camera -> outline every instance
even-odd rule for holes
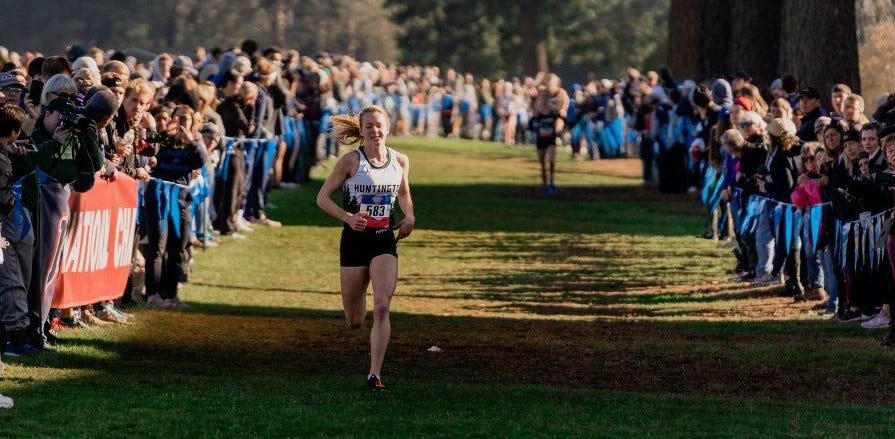
[[[73,105],[70,105],[66,108],[60,110],[61,115],[59,124],[62,129],[70,129],[77,133],[82,130],[88,122],[88,120],[81,112],[81,110]]]
[[[152,144],[161,144],[165,142],[169,137],[164,133],[158,132],[147,132],[145,139],[147,143]]]

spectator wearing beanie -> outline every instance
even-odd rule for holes
[[[714,81],[711,89],[713,102],[717,105],[723,108],[730,108],[733,103],[733,95],[731,86],[725,79],[719,78]]]
[[[772,96],[774,99],[781,98],[785,98],[787,94],[783,87],[783,82],[781,78],[776,78],[771,84],[769,88]]]

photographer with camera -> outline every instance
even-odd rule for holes
[[[156,155],[157,163],[152,172],[152,178],[148,183],[145,195],[143,212],[147,236],[149,243],[146,258],[146,283],[147,305],[164,308],[182,308],[186,306],[177,298],[177,286],[183,276],[187,273],[190,256],[191,234],[190,196],[189,185],[193,171],[202,168],[208,159],[207,151],[199,135],[195,112],[187,105],[178,105],[167,122],[159,150]]]
[[[31,136],[31,142],[36,149],[26,156],[28,169],[38,169],[41,173],[40,184],[36,175],[23,179],[23,199],[25,207],[32,213],[33,221],[36,226],[35,247],[39,251],[34,263],[35,274],[32,280],[36,285],[30,289],[28,304],[30,321],[29,332],[30,343],[37,349],[42,349],[47,341],[43,326],[49,315],[49,305],[52,301],[53,290],[44,287],[48,278],[56,269],[50,259],[52,248],[58,247],[61,237],[57,235],[55,226],[69,211],[68,198],[70,191],[84,192],[92,187],[96,172],[103,167],[103,156],[100,149],[95,122],[82,114],[82,110],[78,108],[66,97],[56,97],[43,106]],[[43,210],[38,210],[39,184],[46,186],[54,196],[39,198]]]

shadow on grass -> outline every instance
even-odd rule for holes
[[[512,386],[527,383],[568,388],[621,390],[648,394],[663,393],[759,398],[795,401],[804,400],[886,404],[895,403],[895,386],[886,367],[895,357],[892,352],[872,348],[874,341],[853,328],[821,322],[578,322],[522,319],[454,317],[392,313],[392,334],[384,374],[394,380],[411,379],[436,385],[448,383]],[[302,380],[311,377],[345,378],[362,374],[368,363],[368,329],[349,331],[341,313],[294,308],[236,307],[225,305],[198,305],[186,313],[152,312],[141,316],[141,324],[117,333],[114,339],[103,339],[104,330],[66,335],[58,352],[21,360],[23,364],[44,367],[93,370],[100,384],[108,379],[136,381],[137,398],[150,399],[182,391],[207,388],[258,374]],[[63,393],[67,383],[11,380],[25,387],[58,386]],[[431,353],[426,350],[436,344],[443,352]],[[100,358],[89,354],[93,349],[103,352]],[[841,380],[842,373],[849,373],[849,380]]]
[[[542,198],[534,186],[487,184],[449,185],[419,185],[412,187],[418,229],[446,231],[519,232],[538,233],[616,233],[643,236],[691,236],[704,227],[704,220],[700,218],[701,210],[692,199],[684,195],[660,195],[652,188],[637,186],[581,186],[561,188],[554,198]],[[285,225],[302,226],[337,227],[338,223],[316,207],[316,195],[321,182],[315,181],[301,188],[275,191],[271,201],[282,207],[272,214]],[[611,214],[612,220],[605,220]]]
[[[499,236],[494,235],[478,236],[474,235],[445,241],[434,239],[412,239],[401,243],[402,248],[418,249],[437,260],[462,261],[468,269],[459,274],[454,272],[419,272],[404,276],[403,283],[420,286],[420,290],[458,294],[462,297],[496,300],[572,301],[578,303],[608,303],[600,297],[613,301],[622,296],[606,294],[648,289],[660,291],[670,286],[693,285],[684,293],[722,288],[740,289],[734,286],[714,286],[705,284],[721,279],[727,258],[725,250],[693,241],[692,247],[686,245],[688,240],[667,242],[644,237],[609,237],[534,235],[519,239],[513,235]],[[735,298],[718,296],[717,301]],[[677,298],[667,298],[667,302],[674,302]],[[632,297],[634,301],[647,299]]]

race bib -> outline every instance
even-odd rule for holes
[[[366,228],[388,228],[391,214],[392,202],[392,197],[388,195],[362,195],[361,200],[359,213],[366,216],[367,220]]]

